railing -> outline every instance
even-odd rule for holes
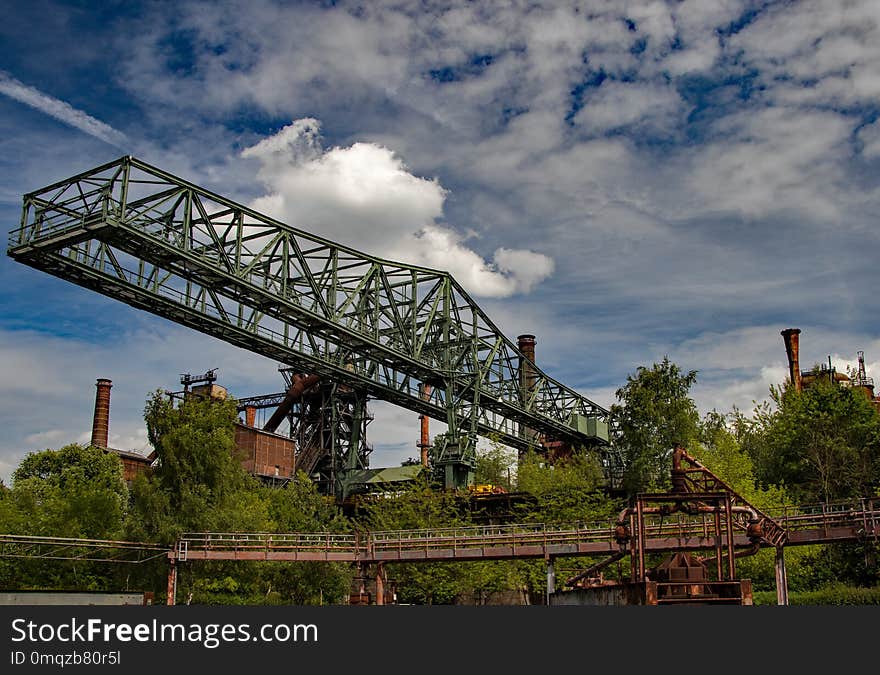
[[[517,557],[517,548],[542,549],[571,545],[615,542],[615,522],[583,522],[555,525],[528,523],[501,525],[435,528],[346,533],[235,533],[203,532],[182,534],[174,551],[159,544],[136,542],[0,534],[0,557],[102,560],[112,562],[139,562],[170,554],[183,561],[191,554],[235,555],[284,554],[326,554],[331,559],[368,560],[377,554],[410,554],[415,558],[430,559],[430,552],[453,552],[495,549],[495,557]],[[832,530],[852,530],[847,538],[880,538],[880,498],[868,498],[844,502],[781,508],[772,515],[788,532],[805,532],[809,537],[797,543],[822,543],[823,537],[840,538]],[[714,524],[706,517],[689,520],[680,517],[673,519],[650,518],[644,526],[645,540],[665,540],[680,544],[689,539],[704,540],[714,535]],[[465,553],[461,558],[474,557]]]
[[[217,551],[353,551],[358,550],[358,536],[353,534],[321,533],[294,533],[288,534],[266,533],[186,533],[181,536],[179,541],[184,542],[188,550]]]
[[[506,547],[514,550],[518,547],[547,546],[614,541],[616,523],[605,521],[552,525],[528,523],[502,525],[431,528],[404,530],[374,531],[355,534],[314,533],[310,534],[278,534],[192,533],[181,536],[190,550],[243,552],[248,551],[319,551],[346,552],[362,558],[382,552],[416,553],[422,551],[481,549]],[[880,499],[864,499],[847,502],[802,507],[786,507],[773,516],[785,529],[822,532],[835,528],[851,528],[868,536],[880,537]],[[705,516],[688,519],[683,516],[675,518],[647,518],[643,533],[646,539],[705,539],[714,535],[714,522]]]

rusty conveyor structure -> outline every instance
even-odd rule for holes
[[[368,532],[349,534],[310,533],[189,533],[182,535],[169,557],[180,561],[213,560],[332,561],[369,563],[388,562],[430,562],[604,555],[619,551],[615,522],[561,525],[524,524]],[[789,534],[785,546],[855,541],[880,538],[880,497],[811,507],[790,507],[774,515],[774,520]],[[645,526],[645,550],[652,553],[701,550],[715,547],[709,517],[699,521],[669,519]],[[734,534],[733,543],[738,549],[752,545],[746,533]]]
[[[577,523],[566,525],[527,524],[346,533],[190,533],[182,535],[172,549],[153,543],[38,537],[22,535],[0,535],[0,557],[40,560],[86,560],[115,563],[141,563],[165,556],[169,564],[168,603],[174,603],[178,567],[182,563],[201,561],[307,561],[351,563],[360,566],[399,563],[541,559],[551,561],[558,557],[588,557],[611,556],[587,571],[599,569],[611,559],[619,559],[629,553],[621,544],[619,521],[600,523]],[[838,503],[786,508],[772,515],[775,523],[786,533],[785,546],[880,540],[880,498],[873,497]],[[709,549],[719,546],[708,514],[696,519],[679,517],[644,523],[641,541],[644,553],[678,553]],[[721,544],[749,552],[756,544],[744,530]],[[757,544],[771,546],[768,540]]]
[[[310,533],[185,533],[174,548],[151,543],[0,534],[0,557],[35,558],[62,560],[87,559],[111,562],[142,562],[158,553],[179,561],[222,560],[329,561],[356,562],[425,562],[535,558],[551,556],[596,556],[617,552],[616,521],[553,526],[542,524],[522,524],[366,532],[346,534]],[[774,519],[788,534],[785,546],[880,540],[880,498],[866,498],[843,502],[786,508],[773,514]],[[653,553],[711,548],[714,544],[708,535],[711,524],[707,518],[702,522],[671,519],[645,526],[645,549]],[[737,548],[750,546],[749,538],[743,533],[733,536]],[[124,560],[110,550],[139,553]],[[105,553],[87,555],[86,550]]]

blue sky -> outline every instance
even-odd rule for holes
[[[634,369],[668,356],[683,368],[699,371],[694,397],[702,410],[748,409],[787,373],[780,329],[799,326],[805,366],[828,359],[843,371],[864,349],[869,376],[880,364],[876,291],[880,189],[880,6],[875,0],[760,2],[734,0],[467,3],[65,2],[5,2],[0,34],[0,213],[8,231],[17,226],[23,194],[128,153],[304,229],[372,252],[453,271],[508,336],[536,333],[538,362],[554,377],[607,407]],[[26,452],[88,440],[96,377],[112,379],[111,445],[146,452],[141,412],[149,391],[178,388],[180,373],[219,369],[220,381],[240,396],[281,390],[276,364],[23,266],[0,258],[0,477],[6,479]],[[417,415],[376,402],[371,434],[376,467],[416,455]]]

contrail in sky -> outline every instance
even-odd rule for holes
[[[122,148],[127,144],[128,140],[125,134],[79,110],[67,103],[44,93],[19,81],[4,71],[0,71],[0,93],[21,102],[107,143]]]

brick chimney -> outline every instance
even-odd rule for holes
[[[108,448],[109,423],[110,391],[113,382],[108,379],[98,378],[96,384],[96,392],[92,431],[91,441],[91,445],[95,447]]]
[[[791,328],[781,331],[784,341],[788,360],[790,375],[790,382],[798,392],[802,391],[801,373],[799,363],[799,335],[802,330],[795,328]]]

